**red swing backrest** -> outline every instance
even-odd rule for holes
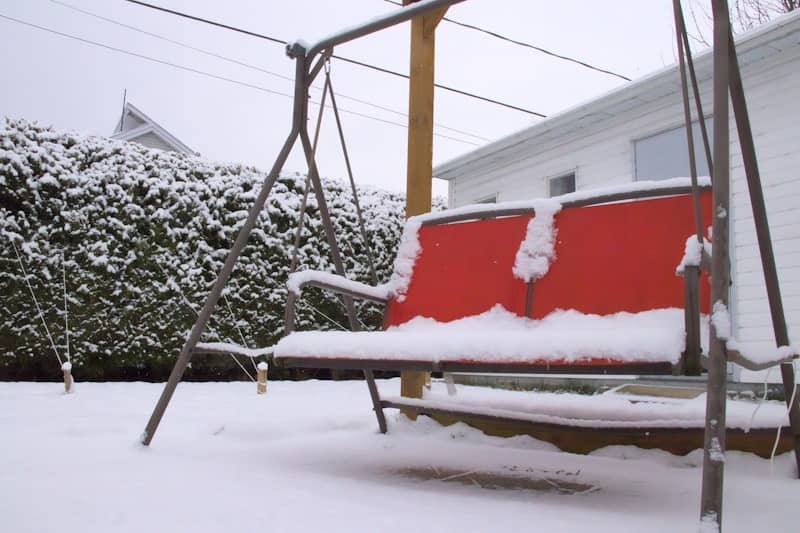
[[[683,279],[675,275],[675,269],[683,254],[686,239],[695,232],[691,194],[670,196],[581,207],[565,207],[556,216],[557,241],[556,256],[546,275],[533,283],[531,318],[540,318],[557,309],[573,309],[586,313],[605,315],[623,311],[634,312],[671,307],[682,308],[684,304]],[[419,229],[420,252],[404,300],[391,299],[386,308],[385,326],[401,324],[417,316],[428,317],[444,322],[482,313],[498,304],[519,315],[525,315],[526,283],[514,276],[512,271],[517,251],[524,237],[531,214],[462,222],[426,225]],[[710,225],[711,198],[710,192],[703,192],[700,197],[703,228]],[[703,275],[700,296],[701,312],[708,312],[708,281]]]
[[[417,316],[429,317],[444,322],[481,313],[500,303],[514,313],[523,314],[525,309],[525,283],[513,277],[512,270],[520,243],[524,237],[530,215],[524,215],[454,223],[422,226],[418,234],[421,250],[415,262],[413,274],[403,301],[391,300],[387,306],[385,325],[397,325]]]

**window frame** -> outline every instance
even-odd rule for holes
[[[685,122],[681,121],[640,136],[631,139],[630,143],[632,158],[632,166],[631,173],[633,181],[657,181],[679,177],[689,177],[690,169],[687,168],[685,176],[676,176],[660,178],[647,178],[639,177],[638,173],[639,165],[639,158],[637,152],[637,143],[649,139],[675,131],[685,129]],[[697,165],[698,167],[698,176],[704,176],[709,174],[701,172],[700,167],[702,166],[707,168],[707,163],[705,159],[705,152],[698,118],[695,118],[692,123],[694,132],[696,125],[696,134],[694,138]],[[709,142],[713,144],[713,116],[709,114],[703,117],[707,130],[710,135]],[[684,154],[686,149],[685,138],[683,148]]]
[[[498,193],[494,193],[494,194],[483,197],[479,199],[473,200],[472,204],[483,204],[498,203]]]
[[[577,190],[577,168],[572,170],[554,175],[547,178],[547,194],[549,198],[553,198],[555,196],[559,196],[563,194],[568,194]],[[560,179],[569,178],[570,176],[572,179],[572,190],[567,192],[561,193],[558,195],[553,195],[553,182]]]

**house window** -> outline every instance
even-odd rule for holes
[[[659,180],[677,177],[690,177],[690,171],[686,131],[684,125],[676,128],[653,135],[634,141],[635,165],[635,180]],[[699,122],[695,121],[692,125],[694,144],[694,150],[698,176],[705,176],[709,174]],[[711,143],[713,138],[712,122],[710,118],[705,121]]]
[[[570,173],[555,177],[549,179],[549,196],[552,197],[558,196],[576,191],[575,172]]]
[[[496,203],[497,201],[497,194],[481,199],[475,201],[476,204],[483,204]]]

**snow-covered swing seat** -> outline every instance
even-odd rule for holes
[[[450,372],[534,372],[648,374],[681,373],[686,354],[685,283],[675,272],[695,227],[690,180],[681,178],[659,182],[641,182],[599,190],[575,193],[552,199],[468,207],[410,218],[406,224],[390,282],[375,288],[328,273],[302,270],[289,279],[290,296],[287,320],[292,330],[293,307],[304,286],[313,286],[386,304],[383,331],[336,332],[332,331],[292,332],[275,346],[275,359],[293,367]],[[710,224],[710,188],[707,180],[701,182],[700,200],[703,228]],[[701,313],[708,313],[708,280],[703,274],[695,297]]]

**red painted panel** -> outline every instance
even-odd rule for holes
[[[605,315],[623,311],[633,312],[670,307],[682,308],[684,295],[683,279],[675,275],[675,268],[683,255],[686,238],[694,232],[692,197],[685,195],[562,210],[556,217],[557,237],[556,258],[546,275],[534,283],[532,317],[541,318],[556,309],[574,309],[582,312]],[[421,249],[404,302],[390,301],[386,313],[385,325],[401,324],[418,315],[448,321],[481,313],[499,303],[512,312],[524,315],[526,284],[515,278],[512,271],[517,251],[524,237],[529,215],[423,227],[419,232]],[[701,202],[704,231],[710,224],[711,193],[703,193]],[[708,313],[709,303],[708,279],[702,276],[700,298],[701,312]]]
[[[547,275],[534,284],[532,317],[541,318],[556,308],[573,309],[583,312],[603,315],[624,311],[634,312],[667,307],[683,307],[683,279],[675,275],[675,269],[683,254],[687,237],[694,233],[692,198],[687,195],[562,210],[556,217],[557,237],[556,258]],[[710,193],[704,193],[701,204],[705,229],[710,223]],[[709,299],[706,278],[701,283],[701,312],[707,312]]]
[[[499,303],[515,313],[525,314],[525,283],[513,277],[512,271],[517,251],[523,239],[530,216],[515,216],[503,218],[440,225],[424,226],[418,231],[422,251],[417,259],[406,298],[403,302],[391,301],[387,307],[386,324],[391,325],[403,323],[416,316],[430,317],[440,321],[447,321],[482,313]]]

